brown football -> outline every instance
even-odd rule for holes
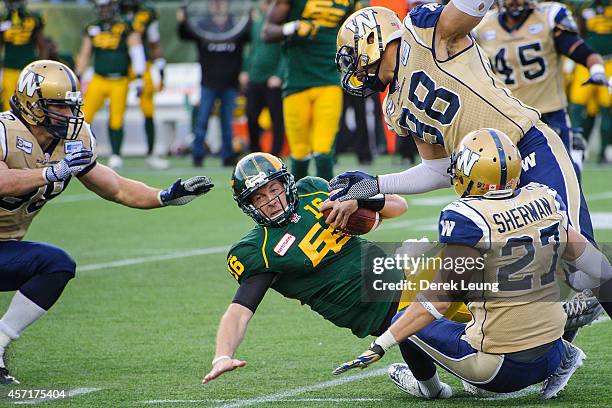
[[[364,208],[360,208],[349,217],[346,227],[340,231],[349,235],[362,235],[372,231],[378,227],[382,222],[382,218],[378,212]],[[332,210],[331,208],[322,211],[325,218],[329,215]]]

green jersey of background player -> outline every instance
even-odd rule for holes
[[[397,195],[388,195],[366,202],[328,202],[328,183],[321,178],[307,177],[296,183],[281,160],[267,153],[253,153],[242,159],[235,168],[232,180],[234,198],[242,210],[256,221],[257,225],[247,235],[232,246],[227,257],[227,269],[240,285],[218,328],[216,352],[212,369],[204,378],[203,382],[207,383],[225,372],[244,366],[246,362],[232,358],[243,337],[249,321],[268,289],[272,288],[286,297],[298,300],[337,326],[351,329],[356,336],[362,337],[383,331],[397,311],[398,292],[381,293],[374,301],[367,301],[362,292],[366,276],[362,272],[362,255],[384,254],[382,249],[360,237],[348,236],[335,231],[345,226],[349,216],[360,206],[379,211],[383,218],[399,217],[408,209],[405,200]],[[402,271],[392,270],[382,279],[397,281],[403,279]],[[322,213],[327,208],[333,209],[326,219]]]

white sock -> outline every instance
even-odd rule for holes
[[[46,311],[25,296],[19,291],[17,291],[12,299],[8,309],[0,321],[0,330],[11,339],[15,339],[32,323],[46,313]]]
[[[0,330],[0,366],[1,368],[5,368],[4,357],[4,353],[6,348],[11,341],[12,339]]]
[[[419,387],[422,393],[429,398],[434,397],[438,395],[442,389],[442,384],[436,372],[433,377],[427,380],[423,381],[418,381]]]

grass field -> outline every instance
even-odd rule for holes
[[[338,364],[364,350],[371,340],[354,338],[348,330],[340,330],[297,303],[270,291],[258,311],[236,356],[249,362],[246,368],[228,374],[206,386],[199,384],[213,357],[216,327],[237,286],[225,268],[226,248],[245,233],[253,223],[234,205],[229,188],[230,171],[213,162],[202,170],[216,181],[217,187],[207,196],[186,206],[149,211],[131,210],[96,198],[75,181],[60,198],[47,205],[35,221],[26,239],[53,243],[73,254],[79,266],[76,276],[52,310],[14,342],[9,353],[9,366],[23,384],[15,389],[70,389],[73,395],[69,400],[35,401],[48,406],[111,407],[238,407],[260,405],[275,407],[405,407],[416,404],[434,407],[472,407],[543,406],[534,391],[488,400],[471,398],[462,392],[459,382],[444,372],[440,375],[453,386],[458,396],[450,401],[423,402],[400,392],[386,377],[386,365],[401,360],[396,349],[370,369],[333,378],[330,371]],[[612,346],[612,323],[606,320],[583,330],[576,343],[589,355],[585,366],[578,371],[563,395],[546,405],[586,407],[612,406]],[[450,190],[409,198],[410,210],[403,218],[387,222],[368,238],[387,241],[426,236],[434,239],[436,218],[442,206],[453,198]],[[600,242],[612,242],[612,168],[591,168],[584,173],[584,185]],[[197,174],[185,161],[177,161],[171,171],[152,173],[137,159],[130,159],[123,174],[157,186],[168,186],[175,178]],[[370,171],[375,173],[400,169],[383,157]],[[341,157],[339,170],[355,167],[353,157]],[[4,311],[12,294],[0,294],[0,308]],[[4,398],[3,407],[16,402]],[[0,389],[4,396],[11,387]]]

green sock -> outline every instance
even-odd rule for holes
[[[150,118],[145,118],[145,129],[147,140],[147,147],[148,145],[147,154],[149,156],[153,153],[155,140],[155,127],[154,122],[152,117]]]
[[[120,155],[123,138],[123,128],[117,129],[110,129],[109,127],[109,134],[112,152],[113,155]]]
[[[600,126],[601,134],[601,143],[600,158],[604,158],[605,156],[606,147],[612,144],[612,114],[609,108],[603,108],[600,112],[601,118],[601,128]]]
[[[570,116],[571,122],[574,128],[582,128],[582,136],[588,141],[594,125],[595,117],[588,116],[588,114],[585,106],[581,105],[574,104],[570,104],[569,109]]]
[[[291,158],[291,171],[294,176],[296,181],[307,176],[308,174],[308,170],[310,159],[300,160],[295,159]]]
[[[333,173],[334,163],[334,155],[330,153],[331,154],[319,154],[315,156],[315,163],[317,172],[317,176],[324,179],[328,181],[332,179],[334,175]]]

